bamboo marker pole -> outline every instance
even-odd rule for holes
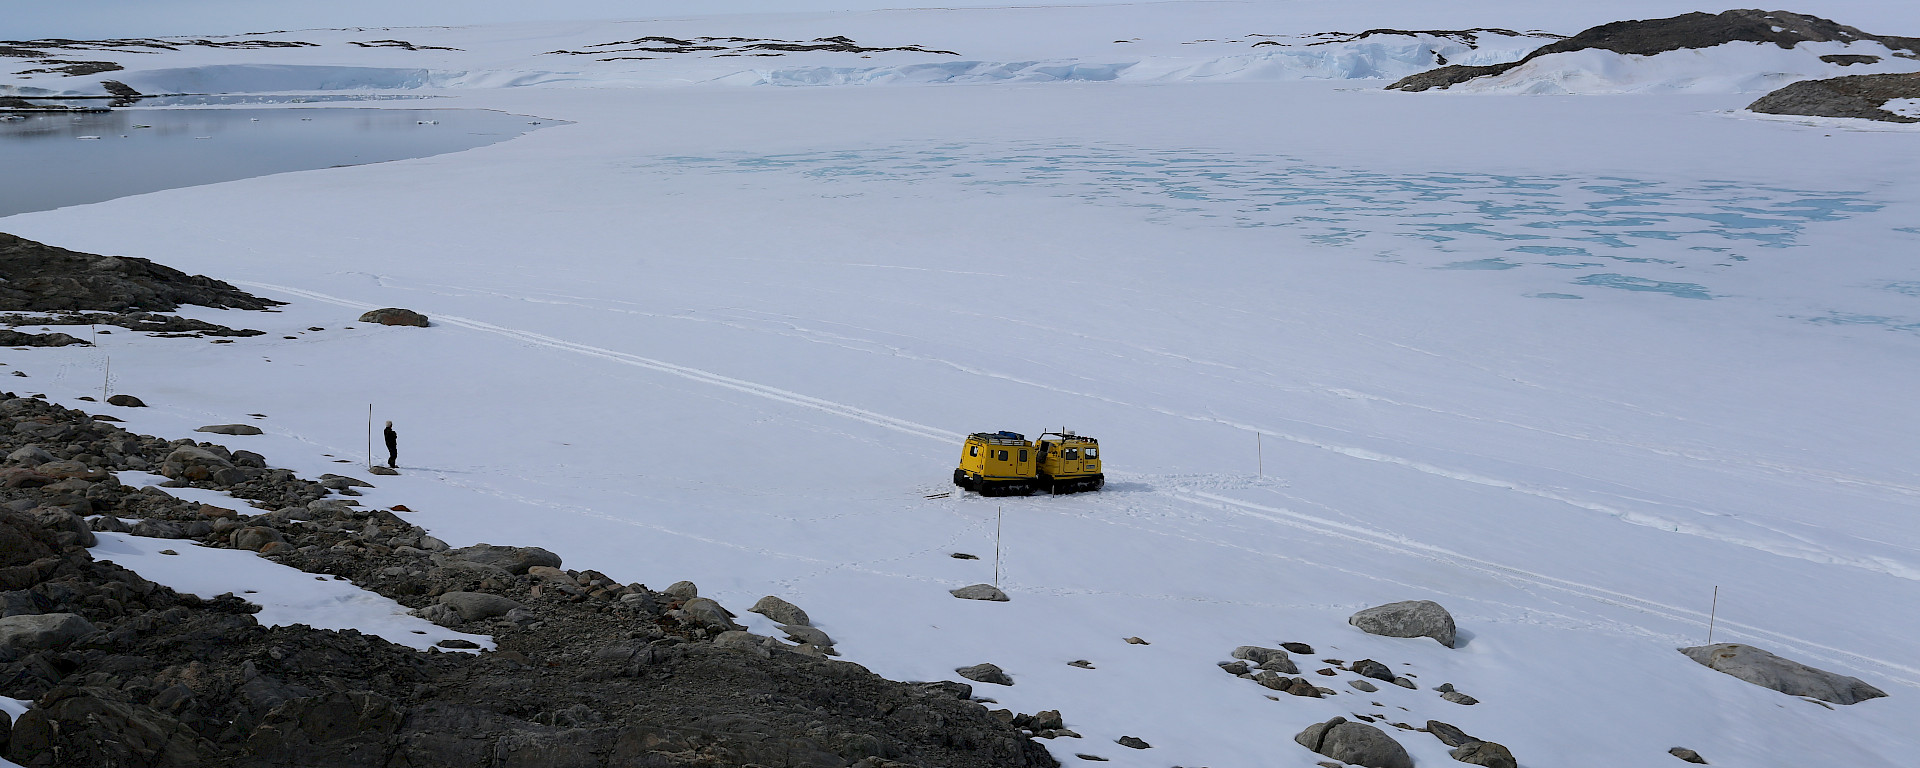
[[[1000,573],[1001,551],[1002,513],[1002,507],[996,506],[996,513],[995,559],[994,564],[994,580],[993,584],[997,589]]]
[[[1707,640],[1708,645],[1712,645],[1712,640],[1715,620],[1717,616],[1717,598],[1718,586],[1714,586],[1712,606],[1710,610],[1709,634]]]
[[[371,426],[373,418],[373,405],[369,403],[368,416],[366,426],[366,441],[367,447],[366,454],[368,471],[371,471],[373,464],[373,460],[371,436],[372,430]]]
[[[1257,477],[1264,477],[1263,463],[1263,442],[1261,433],[1256,431],[1257,461]]]

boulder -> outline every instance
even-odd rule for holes
[[[532,566],[560,567],[562,561],[558,555],[538,547],[495,546],[483,543],[464,548],[449,550],[443,556],[452,560],[500,568],[515,576],[525,574]]]
[[[82,517],[65,508],[57,507],[42,507],[34,511],[35,518],[42,528],[54,532],[56,539],[64,545],[75,545],[89,548],[97,545],[98,540],[88,522]]]
[[[1363,659],[1353,663],[1350,667],[1351,671],[1361,676],[1391,683],[1395,678],[1388,666],[1380,662],[1370,659]]]
[[[713,629],[728,630],[738,630],[743,628],[732,621],[733,614],[714,600],[697,597],[683,602],[681,609],[697,626]]]
[[[965,667],[958,668],[954,671],[962,677],[976,682],[1007,686],[1014,686],[1014,682],[999,666],[989,663],[984,663]]]
[[[96,468],[75,460],[54,460],[34,466],[34,471],[56,480],[79,479],[94,482],[103,480],[110,474],[104,469]]]
[[[1130,736],[1121,736],[1115,742],[1119,744],[1134,749],[1142,750],[1151,748],[1150,743],[1136,737]]]
[[[19,765],[154,766],[188,766],[202,764],[201,751],[212,747],[196,733],[177,720],[151,707],[128,703],[123,692],[107,688],[59,686],[46,694],[15,721],[6,757]]]
[[[226,458],[209,450],[195,446],[178,446],[164,458],[159,469],[159,474],[174,479],[182,479],[191,481],[210,479],[218,470],[235,468],[233,464]]]
[[[765,596],[758,601],[749,610],[767,617],[779,624],[809,626],[811,621],[805,611],[776,596]]]
[[[387,476],[398,475],[398,470],[382,466],[375,465],[370,467],[366,470],[371,474]]]
[[[1281,648],[1295,654],[1311,655],[1315,652],[1312,646],[1304,643],[1294,642],[1282,642]]]
[[[222,424],[203,426],[195,429],[196,432],[243,436],[248,435],[258,435],[263,433],[261,429],[255,426],[247,424]]]
[[[54,461],[55,457],[36,444],[28,444],[8,454],[6,458],[6,463],[24,466],[35,466]]]
[[[106,402],[111,405],[123,407],[146,407],[146,405],[140,398],[126,394],[119,394],[108,397]]]
[[[1378,691],[1378,687],[1364,680],[1356,679],[1354,680],[1349,680],[1348,683],[1351,687],[1361,691],[1370,693]]]
[[[1456,626],[1453,618],[1445,608],[1433,601],[1418,600],[1392,603],[1359,611],[1349,618],[1349,623],[1370,634],[1404,638],[1430,637],[1448,647],[1454,647],[1456,639]]]
[[[246,751],[264,763],[285,765],[308,764],[316,753],[337,756],[335,764],[375,764],[381,762],[389,748],[386,742],[399,728],[405,713],[386,697],[367,691],[355,691],[292,699],[272,708],[247,738]]]
[[[824,648],[834,645],[833,639],[823,631],[807,625],[795,625],[789,624],[780,626],[781,630],[792,640],[797,643],[804,643]]]
[[[58,648],[95,631],[95,627],[82,616],[71,613],[50,613],[46,614],[8,616],[0,619],[0,646],[20,650],[42,650]]]
[[[89,522],[89,527],[96,532],[103,532],[126,533],[130,531],[130,526],[115,516],[108,514],[95,518]]]
[[[148,518],[133,524],[129,530],[132,535],[151,538],[176,539],[183,539],[188,537],[187,533],[183,527],[175,523],[163,520]]]
[[[690,581],[683,580],[673,583],[664,590],[665,594],[676,600],[685,601],[698,597],[697,585]]]
[[[1752,646],[1741,644],[1722,643],[1711,645],[1677,649],[1700,664],[1742,680],[1794,696],[1802,696],[1837,704],[1848,705],[1875,698],[1887,696],[1885,692],[1857,678],[1832,673],[1789,660]]]
[[[1298,668],[1284,650],[1254,646],[1239,646],[1230,653],[1232,658],[1248,661],[1262,669],[1288,674],[1298,674]]]
[[[457,591],[444,593],[438,597],[438,603],[455,610],[463,621],[476,621],[505,615],[512,610],[523,606],[518,602],[503,596],[486,593]]]
[[[996,587],[986,584],[976,584],[949,591],[953,596],[964,599],[1003,602],[1009,601],[1009,597]]]
[[[359,317],[359,322],[377,323],[383,325],[392,325],[422,327],[430,327],[429,318],[425,315],[405,308],[383,308],[367,312]]]
[[[1343,717],[1335,717],[1330,720],[1309,726],[1295,737],[1296,742],[1319,754],[1347,763],[1372,768],[1413,768],[1413,761],[1405,749],[1383,731],[1369,724],[1349,722]]]
[[[229,536],[229,542],[235,548],[259,552],[269,544],[285,542],[284,536],[274,528],[262,526],[248,526],[233,531]]]
[[[1670,754],[1686,762],[1697,764],[1709,764],[1697,751],[1683,747],[1674,747],[1669,750]]]
[[[1435,720],[1429,720],[1426,724],[1427,731],[1449,747],[1459,747],[1480,740],[1466,733],[1461,729],[1450,724]]]
[[[1494,742],[1474,741],[1449,751],[1450,756],[1460,762],[1492,768],[1518,768],[1517,762],[1507,747]]]

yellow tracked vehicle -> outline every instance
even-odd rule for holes
[[[966,438],[958,467],[954,470],[953,481],[956,486],[988,496],[1025,495],[1041,489],[1057,494],[1100,489],[1105,484],[1097,440],[1069,432],[1043,433],[1037,442],[1027,440],[1024,435],[1008,431],[974,433]]]

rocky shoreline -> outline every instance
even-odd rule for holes
[[[0,754],[24,766],[222,765],[227,766],[856,766],[1056,766],[1056,762],[1009,711],[990,712],[962,682],[890,682],[853,663],[830,658],[831,640],[799,621],[787,628],[795,643],[744,632],[727,611],[684,582],[662,590],[613,582],[595,571],[562,571],[559,557],[535,548],[486,546],[452,549],[404,519],[405,509],[362,509],[349,496],[363,481],[335,475],[315,482],[269,466],[263,456],[214,444],[130,434],[107,421],[31,397],[0,392],[0,613],[0,694],[36,704],[0,735]],[[207,599],[179,593],[90,555],[99,530],[178,539],[181,546],[243,548],[311,574],[352,581],[441,624],[494,637],[498,649],[479,653],[420,651],[355,631],[261,626],[251,615],[259,608],[229,594]],[[253,500],[254,509],[224,509],[120,484],[112,471],[155,470],[173,485],[219,490]]]

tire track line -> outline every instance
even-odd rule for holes
[[[1441,562],[1464,570],[1475,571],[1503,580],[1523,582],[1685,624],[1701,624],[1706,617],[1700,612],[1604,588],[1529,571],[1484,560],[1402,536],[1295,512],[1289,509],[1240,500],[1205,491],[1170,489],[1163,494],[1194,504],[1269,520],[1283,525],[1398,553]],[[1879,669],[1906,684],[1920,687],[1920,667],[1893,662],[1738,622],[1719,620],[1717,625],[1735,629],[1751,637],[1759,637],[1825,653],[1828,658],[1843,657]]]
[[[651,370],[788,404],[820,411],[918,437],[952,443],[962,439],[961,434],[835,402],[695,368],[565,340],[529,331],[509,328],[458,316],[435,314],[435,319],[447,324],[496,335],[526,343],[584,355]],[[281,285],[242,281],[240,285],[287,294],[356,309],[375,309],[375,305]]]

